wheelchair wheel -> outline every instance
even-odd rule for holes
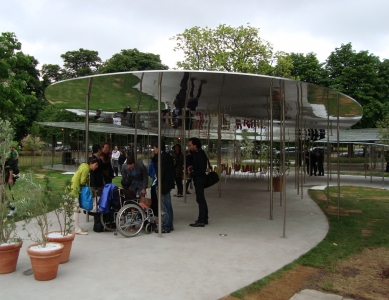
[[[143,209],[139,205],[135,204],[128,204],[123,206],[117,214],[116,221],[117,231],[118,229],[119,233],[126,237],[132,237],[138,234],[142,230],[145,217]]]
[[[113,211],[109,213],[101,213],[100,215],[100,219],[101,223],[106,231],[112,231],[116,230],[116,225]]]
[[[145,231],[148,235],[149,234],[152,232],[152,227],[151,223],[147,222],[145,225]]]

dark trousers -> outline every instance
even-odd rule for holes
[[[196,196],[196,200],[198,204],[199,208],[199,215],[197,221],[200,223],[204,223],[208,221],[208,210],[207,203],[205,198],[204,191],[205,176],[194,177],[194,181]]]
[[[182,178],[181,176],[179,177],[175,177],[175,181],[177,186],[177,194],[182,195],[183,195],[183,187]]]
[[[151,187],[151,201],[152,199],[151,209],[153,210],[154,216],[158,216],[158,199],[157,192],[158,192],[155,185]]]
[[[192,180],[191,178],[188,178],[186,184],[186,191],[188,191],[189,186]]]
[[[115,176],[117,177],[118,175],[118,167],[113,167]]]
[[[311,163],[310,170],[310,176],[312,176],[312,172],[316,177],[317,169],[317,163]]]
[[[318,163],[318,172],[319,174],[317,175],[321,176],[324,176],[324,164],[322,163]]]

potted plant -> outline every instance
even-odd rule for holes
[[[282,156],[281,158],[281,153],[276,153],[278,154],[273,154],[272,162],[273,178],[272,177],[273,183],[273,190],[277,192],[279,192],[283,191],[285,176],[287,176],[290,168],[289,165],[289,161],[286,157],[284,162]]]
[[[56,278],[61,255],[64,248],[63,244],[48,241],[47,234],[52,225],[52,221],[49,215],[50,209],[50,202],[52,193],[50,185],[49,175],[46,174],[43,186],[37,183],[33,180],[32,173],[21,176],[20,180],[28,194],[24,198],[20,200],[20,207],[24,217],[23,229],[28,232],[28,236],[36,243],[31,245],[26,249],[30,258],[35,279],[41,281],[51,280]]]
[[[0,274],[7,274],[15,271],[19,255],[20,249],[22,246],[22,240],[16,236],[16,227],[14,217],[9,215],[9,208],[10,206],[6,198],[6,174],[9,173],[9,161],[11,146],[14,134],[9,122],[0,119],[0,128],[2,129],[0,132]]]
[[[70,188],[70,182],[67,182],[66,186],[65,193],[57,193],[52,195],[51,200],[55,202],[57,207],[54,211],[57,218],[60,229],[59,231],[55,231],[47,233],[47,240],[50,242],[56,242],[64,244],[64,249],[61,255],[60,262],[61,264],[69,261],[70,254],[73,241],[75,237],[75,233],[73,229],[73,220],[72,216],[75,209],[79,209],[76,206],[75,208],[73,204],[74,198],[69,194]]]

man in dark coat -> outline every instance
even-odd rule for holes
[[[175,183],[174,185],[175,171],[174,164],[172,156],[164,151],[165,147],[165,143],[161,142],[162,151],[158,151],[158,141],[153,141],[152,145],[154,153],[158,155],[158,159],[161,159],[161,178],[158,178],[158,163],[155,164],[156,169],[157,181],[157,186],[161,184],[161,203],[162,229],[162,233],[170,233],[170,231],[174,230],[173,223],[173,211],[171,201],[171,190],[174,189]],[[158,234],[158,229],[154,231]]]
[[[174,196],[180,197],[184,196],[183,195],[183,184],[182,180],[184,165],[184,156],[181,151],[181,146],[180,144],[176,144],[173,148],[174,152],[173,154],[175,169],[175,180],[177,187],[177,194]]]
[[[196,200],[198,204],[199,208],[199,213],[198,218],[195,222],[190,224],[190,226],[195,227],[204,227],[205,224],[208,224],[208,209],[206,200],[204,194],[204,186],[206,179],[206,172],[208,159],[205,153],[201,147],[201,141],[197,138],[193,138],[195,137],[189,139],[188,145],[190,150],[192,151],[193,159],[193,165],[188,167],[188,172],[193,179],[195,187],[196,196]]]

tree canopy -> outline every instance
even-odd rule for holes
[[[381,65],[383,64],[378,57],[366,51],[361,51],[357,53],[352,47],[351,43],[346,44],[342,44],[340,48],[336,48],[327,59],[324,67],[327,77],[322,79],[323,85],[327,86],[332,89],[339,91],[356,99],[362,106],[364,110],[364,114],[362,120],[355,125],[354,128],[372,128],[376,126],[376,121],[383,118],[383,113],[387,108],[389,99],[387,98],[388,91],[387,69]]]
[[[316,56],[316,54],[311,52],[305,55],[301,53],[290,53],[289,57],[290,57],[292,65],[291,76],[298,80],[316,84],[320,84],[324,80],[325,76],[323,68],[324,63],[320,63]]]
[[[216,29],[211,29],[207,27],[203,28],[196,26],[185,30],[183,33],[175,35],[171,39],[178,41],[173,51],[183,51],[185,56],[184,60],[176,63],[178,67],[184,69],[236,72],[260,74],[269,74],[272,69],[270,64],[273,53],[273,45],[259,37],[259,29],[249,26],[242,26],[235,28],[221,23]]]
[[[21,112],[25,104],[30,102],[36,99],[36,94],[39,90],[33,83],[37,78],[31,77],[32,67],[37,62],[32,56],[24,55],[21,51],[21,44],[17,39],[14,33],[6,32],[1,34],[0,39],[0,118],[13,121],[22,120],[23,116]]]
[[[98,55],[98,51],[89,50],[81,48],[79,50],[73,51],[67,51],[66,53],[61,55],[61,57],[64,61],[64,66],[67,79],[68,78],[74,78],[84,76],[92,75],[96,73],[102,62],[100,57]]]
[[[106,73],[123,72],[130,71],[153,70],[167,70],[169,67],[163,64],[162,63],[159,55],[150,53],[144,53],[139,51],[135,48],[136,49],[131,49],[123,50],[119,53],[115,54],[109,59],[103,63],[99,70],[99,73]]]

